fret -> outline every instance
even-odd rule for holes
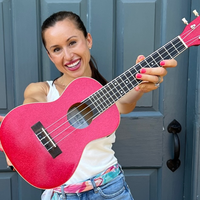
[[[141,65],[141,68],[145,68],[148,67],[148,62],[147,64],[146,60],[144,60],[140,62],[139,65]]]
[[[167,53],[164,47],[161,47],[158,51],[162,58],[165,59],[171,59],[171,57],[168,53],[168,51]]]
[[[177,46],[183,45],[184,46],[182,42],[179,38],[180,37],[177,37],[170,42],[177,48]]]
[[[98,99],[96,95],[96,92],[93,96],[93,100],[94,99],[96,104],[100,106],[102,106],[101,103],[104,99],[102,98]]]
[[[139,84],[141,81],[141,80],[136,79],[135,75],[137,75],[135,74],[140,72],[138,71],[136,71],[134,67],[133,67],[129,69],[129,71],[131,75],[131,76],[128,77],[129,81],[135,86]],[[140,66],[140,70],[141,68],[141,66],[139,65],[137,66]]]
[[[110,93],[106,93],[105,96],[106,100],[105,100],[108,107],[114,103],[116,101],[114,101],[112,97],[111,99],[111,94]]]
[[[134,81],[135,80],[133,76],[129,71],[128,69],[124,74],[124,75],[126,78],[126,85],[129,89],[130,90],[134,88],[133,80]]]
[[[103,101],[104,101],[104,100],[100,94],[98,93],[102,92],[100,90],[98,91],[93,95],[93,99],[95,99],[95,103],[98,104]]]
[[[101,113],[103,111],[104,111],[102,107],[101,108],[101,104],[98,104],[95,97],[94,96],[95,93],[89,97],[92,103],[92,105],[94,105],[98,112]]]
[[[102,102],[105,107],[109,107],[109,106],[113,104],[111,103],[114,103],[112,98],[111,97],[105,87],[103,87],[99,92],[99,94],[102,98],[101,104]]]
[[[137,72],[139,73],[141,68],[142,68],[141,63],[142,62],[139,63],[134,66],[133,66],[135,70],[135,72]],[[145,64],[144,62],[143,66]],[[131,67],[131,69],[132,69],[132,68]],[[135,74],[136,74],[136,73],[135,73]]]
[[[115,102],[119,99],[118,98],[115,94],[110,86],[109,82],[108,84],[105,85],[106,88],[111,97],[112,97],[113,101],[114,102]]]
[[[171,54],[173,57],[174,58],[178,55],[187,48],[185,46],[179,38],[180,37],[176,37],[175,39],[171,41],[172,46],[173,44],[174,50],[174,51],[176,51]]]
[[[105,90],[104,92],[102,91],[106,89],[103,88],[102,89],[98,91],[95,93],[94,94],[96,101],[96,102],[100,107],[101,105],[101,107],[104,111],[107,107],[108,109],[109,102],[108,104],[108,100],[105,95]]]
[[[167,58],[168,56],[170,60],[171,59],[173,58],[170,53],[169,54],[167,47],[166,49],[166,45],[164,46],[163,47],[168,55]]]
[[[163,59],[159,53],[160,52],[155,52],[151,54],[151,56],[155,61],[158,65],[162,59],[163,61]]]
[[[94,100],[95,99],[97,104],[99,104],[104,101],[104,97],[103,99],[104,95],[103,97],[104,93],[102,93],[102,89],[100,90],[99,90],[95,93],[93,95]]]
[[[102,101],[101,104],[103,105],[104,111],[107,107],[108,109],[108,105],[106,101],[108,100],[105,101]]]
[[[175,45],[174,47],[173,43],[168,43],[166,46],[168,50],[168,51],[171,55],[173,59],[178,53],[178,50],[177,52]]]
[[[139,64],[141,63],[139,63],[129,69],[129,71],[131,74],[131,76],[135,76],[137,72],[138,73],[139,73],[141,68],[143,67]]]
[[[115,102],[115,99],[113,99],[114,94],[111,89],[111,88],[108,87],[108,83],[106,86],[101,89],[101,90],[104,94],[106,99],[108,99],[110,105],[111,104]]]
[[[129,69],[129,71],[131,75],[131,76],[128,77],[129,81],[135,86],[139,84],[141,81],[141,80],[136,79],[135,75],[137,74],[135,73],[139,73],[139,68],[138,71],[134,69],[136,68],[133,67]],[[141,70],[142,67],[138,64],[136,65],[138,69],[138,65],[139,66]]]
[[[92,97],[91,96],[89,97],[82,102],[88,105],[86,106],[89,106],[91,110],[92,110],[93,116],[97,116],[100,112],[101,114],[101,108],[91,100]]]
[[[119,91],[120,90],[117,90],[115,85],[114,84],[112,80],[109,84],[110,87],[115,94],[115,97],[116,95],[117,99],[120,99],[122,96]]]
[[[186,48],[184,45],[185,44],[179,44],[179,47],[178,45],[177,49],[179,52],[179,54],[183,52]]]
[[[117,89],[120,96],[120,99],[124,94],[125,92],[124,91],[120,84],[118,83],[119,79],[119,77],[116,78],[112,81],[116,89]]]
[[[99,91],[98,91],[93,95],[94,97],[92,98],[95,98],[96,102],[95,103],[99,105],[100,107],[101,105],[102,110],[107,107],[106,106],[105,98],[102,97],[105,97],[101,95],[103,94],[104,96],[103,92],[102,94],[100,89]]]
[[[160,64],[156,63],[152,56],[150,56],[146,58],[146,60],[149,64],[150,69],[151,68],[158,67],[159,65]]]
[[[125,83],[126,79],[126,75],[125,77],[123,73],[122,75],[121,75],[116,79],[119,84],[125,93],[126,93],[130,90],[129,89]]]

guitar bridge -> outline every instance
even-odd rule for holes
[[[61,155],[62,151],[60,149],[53,140],[49,134],[40,121],[38,122],[30,128],[34,131],[34,132],[36,136],[38,139],[50,154],[53,158],[56,158],[60,153]]]

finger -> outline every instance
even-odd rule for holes
[[[2,116],[0,116],[0,123],[2,121],[4,117]]]
[[[165,68],[161,67],[156,67],[154,68],[142,68],[140,71],[141,74],[146,74],[160,76],[165,76],[167,74],[167,70]]]
[[[1,140],[0,142],[0,151],[3,151],[3,148],[1,144]]]
[[[10,166],[12,166],[12,164],[10,160],[9,160],[7,156],[6,157],[7,165]]]
[[[142,55],[139,55],[136,60],[136,64],[140,62],[146,58]]]
[[[152,75],[144,74],[136,74],[136,78],[143,81],[155,83],[153,84],[158,83],[164,82],[163,81],[163,76]]]
[[[171,59],[169,60],[164,60],[160,62],[160,65],[165,68],[172,68],[177,66],[177,61],[175,59]]]
[[[141,84],[137,86],[137,90],[140,90],[142,92],[147,93],[151,91],[155,90],[159,87],[157,86],[153,83],[149,83],[145,82],[143,83],[141,83]]]

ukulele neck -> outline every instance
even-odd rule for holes
[[[92,108],[94,116],[96,117],[99,115],[111,106],[118,100],[123,96],[142,82],[141,80],[137,80],[135,76],[138,73],[140,73],[140,69],[145,68],[151,68],[160,67],[160,63],[162,60],[175,58],[176,57],[188,48],[187,46],[181,38],[181,37],[177,36],[177,37],[167,43],[156,51],[151,54],[142,61],[139,63],[133,66],[117,77],[108,83],[100,89],[91,95],[86,99],[82,102],[90,106]]]

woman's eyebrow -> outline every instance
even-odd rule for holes
[[[78,36],[73,36],[69,37],[66,41],[68,42],[71,38],[76,37]],[[49,49],[54,48],[58,46],[60,45],[54,45],[50,47],[51,48]]]
[[[76,37],[78,36],[72,36],[68,38],[67,40],[68,42],[71,38]]]

